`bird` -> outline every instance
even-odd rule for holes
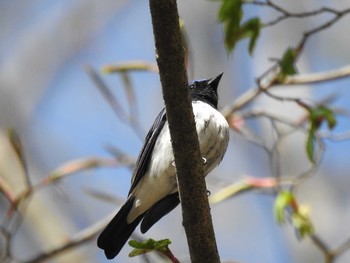
[[[97,240],[98,247],[104,250],[105,255],[108,259],[112,259],[117,256],[137,226],[141,223],[140,227],[141,233],[145,233],[158,221],[164,216],[177,207],[180,202],[176,176],[176,170],[165,108],[163,108],[155,120],[152,126],[146,136],[143,146],[137,159],[131,180],[131,185],[126,202],[110,222],[100,234]],[[217,89],[223,73],[214,78],[208,79],[196,80],[189,83],[189,87],[199,143],[203,164],[203,169],[205,176],[213,170],[222,160],[226,152],[229,140],[229,126],[225,118],[217,109],[218,103],[218,94]]]

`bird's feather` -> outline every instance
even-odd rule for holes
[[[166,117],[165,108],[163,108],[155,120],[145,139],[144,143],[136,163],[133,175],[132,176],[132,183],[129,191],[129,195],[134,189],[146,173],[148,168],[154,147],[159,134],[163,127],[166,122]]]
[[[133,205],[134,198],[129,198],[119,211],[102,232],[99,236],[97,242],[98,247],[104,250],[107,258],[110,259],[114,258],[120,251],[141,220],[143,216],[142,214],[130,224],[127,223],[127,217]]]
[[[154,205],[152,207],[145,215],[141,223],[141,224],[140,228],[142,233],[146,233],[150,228],[164,216],[174,209],[180,202],[179,196],[179,192],[176,192],[163,198]]]

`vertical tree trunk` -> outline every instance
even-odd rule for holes
[[[183,221],[190,251],[191,261],[195,263],[203,263],[205,262],[216,263],[220,262],[213,229],[208,201],[205,179],[203,175],[202,163],[199,148],[199,144],[196,131],[190,96],[188,87],[188,83],[184,61],[184,50],[181,38],[176,0],[150,0],[150,6],[155,42],[157,53],[157,60],[163,92],[170,132],[175,158],[180,196],[183,214]]]

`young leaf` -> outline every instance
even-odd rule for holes
[[[303,238],[314,233],[314,228],[311,221],[309,216],[308,211],[305,207],[298,205],[292,193],[288,191],[281,191],[278,195],[275,201],[274,210],[275,217],[280,224],[286,223],[285,212],[288,208],[291,216],[291,222],[299,237]]]
[[[224,0],[220,1],[222,2],[220,9],[219,8],[218,18],[220,22],[226,22],[230,21],[233,24],[238,27],[243,14],[242,9],[242,1],[240,0]]]
[[[326,121],[329,129],[333,129],[335,127],[336,123],[336,119],[332,110],[322,105],[315,108],[310,109],[310,120],[318,126],[318,128],[321,126],[324,121]]]
[[[309,236],[313,234],[314,232],[314,228],[312,223],[310,219],[307,215],[303,215],[303,214],[299,212],[297,213],[293,213],[292,218],[292,223],[297,232],[298,236],[302,239],[307,236]]]
[[[221,4],[218,15],[218,20],[222,23],[224,27],[225,37],[225,41],[226,49],[231,53],[237,42],[243,39],[250,38],[248,50],[251,55],[255,47],[256,42],[260,32],[260,26],[261,24],[259,18],[253,18],[249,20],[242,24],[241,23],[243,16],[243,11],[242,7],[245,1],[239,0],[221,0]]]
[[[168,246],[172,243],[169,239],[158,240],[158,241],[151,239],[149,239],[143,242],[139,242],[134,240],[130,240],[128,244],[132,247],[135,248],[129,253],[129,257],[132,257],[147,253],[155,250],[164,253],[169,250]]]
[[[246,37],[250,38],[248,50],[251,56],[252,54],[256,44],[257,39],[260,33],[260,19],[258,18],[252,18],[244,23],[241,27],[241,28],[243,32],[245,31],[246,36],[242,35],[244,36],[242,38]]]
[[[219,21],[224,24],[225,38],[225,43],[226,47],[230,52],[234,49],[237,39],[237,33],[239,30],[242,17],[243,13],[242,8],[242,4],[241,0],[222,0],[222,4],[219,10],[218,17]]]
[[[276,219],[279,224],[284,224],[285,222],[285,209],[289,207],[295,201],[292,193],[288,191],[283,191],[279,193],[275,200],[274,209],[274,215]]]
[[[289,48],[284,54],[280,62],[279,61],[280,69],[281,70],[278,76],[278,80],[281,82],[283,82],[287,75],[295,75],[297,72],[295,65],[295,62],[297,55],[296,51],[292,48]]]
[[[314,161],[315,143],[314,143],[316,138],[315,134],[317,130],[318,129],[315,129],[313,124],[311,124],[309,129],[308,134],[306,145],[306,151],[308,159],[313,163],[314,163]]]
[[[306,152],[308,157],[311,162],[312,162],[316,161],[314,159],[315,145],[314,143],[316,139],[316,134],[319,129],[324,122],[326,121],[329,129],[333,129],[336,125],[337,122],[333,111],[325,106],[322,105],[314,108],[308,108],[309,113],[309,117],[310,127],[308,133],[308,135],[306,145]]]

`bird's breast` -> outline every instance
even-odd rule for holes
[[[229,137],[229,128],[228,124],[226,120],[221,113],[214,108],[208,104],[200,101],[195,101],[192,103],[196,124],[196,126],[201,153],[203,158],[205,158],[204,172],[207,174],[218,165],[221,161],[226,151],[228,145]]]

